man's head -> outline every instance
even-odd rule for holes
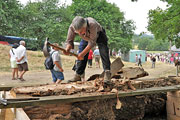
[[[86,32],[87,23],[85,19],[84,18],[80,16],[77,16],[73,19],[72,24],[75,30],[78,34],[84,35]]]
[[[25,46],[25,41],[20,41],[20,43],[18,44]]]
[[[51,48],[57,51],[60,50],[58,48],[54,47]],[[60,45],[57,43],[53,43],[53,45],[58,46]]]

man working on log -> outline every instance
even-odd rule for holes
[[[106,33],[103,27],[94,19],[90,17],[86,18],[84,18],[80,16],[76,16],[73,20],[72,23],[69,28],[67,37],[67,41],[66,52],[65,50],[64,54],[68,55],[68,53],[72,48],[73,50],[74,46],[73,42],[76,34],[78,34],[82,39],[80,43],[79,50],[78,58],[77,63],[76,73],[74,77],[71,81],[77,81],[81,80],[82,77],[83,79],[85,72],[85,70],[88,58],[88,53],[90,50],[92,48],[97,44],[99,48],[100,54],[102,60],[104,71],[105,71],[104,80],[105,85],[107,85],[111,83],[110,80],[111,80],[110,67],[109,50],[108,46],[108,39],[106,35]]]

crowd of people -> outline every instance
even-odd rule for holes
[[[155,61],[153,62],[160,61],[164,63],[174,65],[175,61],[176,60],[180,61],[180,55],[177,53],[171,53],[173,54],[167,53],[169,54],[166,53],[162,54],[149,54],[148,56],[152,62]]]

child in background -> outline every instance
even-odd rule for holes
[[[88,68],[92,68],[92,63],[93,55],[93,51],[91,50],[89,51],[88,62]]]
[[[62,80],[64,80],[64,76],[63,71],[64,71],[62,67],[61,58],[57,48],[56,47],[52,47],[52,49],[50,53],[52,55],[52,59],[54,64],[54,68],[50,70],[52,75],[53,81],[56,85],[57,84],[61,83]],[[55,43],[52,45],[59,46],[58,43]]]

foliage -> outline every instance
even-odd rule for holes
[[[38,2],[28,3],[24,8],[24,17],[25,19],[23,20],[24,24],[23,34],[26,36],[39,38],[38,39],[38,48],[40,48],[45,37],[49,37],[52,42],[56,42],[60,44],[66,39],[66,34],[65,34],[68,28],[68,22],[70,22],[71,18],[69,10],[64,7],[66,6],[60,6],[59,8],[58,0],[50,0],[52,1],[46,0],[41,1],[43,2]]]
[[[147,35],[138,36],[140,35],[135,35],[133,36],[134,44],[137,45],[140,50],[156,51],[167,51],[169,46],[169,43],[167,39],[163,41],[164,40],[156,40],[153,36]]]
[[[21,14],[22,10],[21,9],[22,7],[17,0],[1,0],[0,3],[0,29],[1,27],[0,32],[0,34],[3,35],[20,35],[20,30],[19,28],[20,22],[22,19]]]
[[[0,27],[3,29],[0,29],[0,34],[5,35],[17,36],[21,37],[30,38],[37,38],[37,41],[27,41],[27,47],[34,50],[39,49],[42,47],[44,39],[49,36],[51,42],[56,42],[60,44],[66,40],[67,33],[69,25],[70,25],[72,20],[76,15],[80,15],[84,17],[92,17],[96,19],[106,30],[109,41],[109,45],[111,49],[120,49],[125,52],[131,49],[131,39],[133,34],[134,34],[133,30],[135,29],[133,21],[129,20],[125,20],[124,15],[115,4],[108,3],[106,0],[74,0],[71,6],[67,6],[59,1],[61,0],[45,0],[33,2],[30,1],[24,6],[19,3],[18,0],[1,0],[0,3]],[[78,36],[75,40],[79,40]]]
[[[170,41],[175,41],[176,46],[179,47],[180,47],[180,6],[180,1],[178,0],[161,0],[168,3],[168,8],[165,10],[160,9],[162,8],[156,8],[155,10],[151,10],[149,11],[149,15],[148,30],[152,32],[155,36],[156,39],[164,39],[162,40],[168,39]]]

